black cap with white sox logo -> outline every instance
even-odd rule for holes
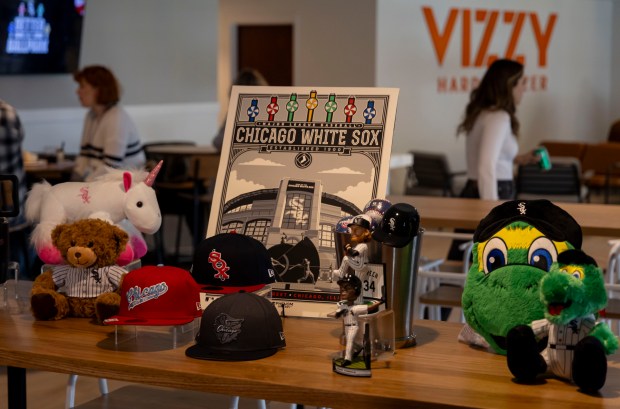
[[[275,282],[275,272],[268,251],[261,242],[249,236],[235,233],[221,233],[202,240],[195,250],[191,274],[200,287],[201,292],[220,294],[227,294],[241,291],[252,292],[259,290],[268,284]]]

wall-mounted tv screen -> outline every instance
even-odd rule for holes
[[[70,73],[77,70],[79,57],[85,0],[0,0],[0,75],[15,74],[41,74]]]

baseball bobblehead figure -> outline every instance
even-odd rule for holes
[[[343,365],[346,366],[351,364],[355,339],[359,329],[357,315],[368,313],[368,306],[361,304],[354,304],[360,294],[362,284],[360,279],[355,276],[347,274],[337,282],[340,287],[340,300],[337,304],[338,309],[335,317],[342,317],[344,326],[346,341],[346,347]]]
[[[348,227],[351,232],[351,243],[345,245],[345,253],[339,269],[334,272],[336,277],[344,277],[348,272],[350,266],[358,277],[368,270],[368,247],[367,243],[372,240],[371,231],[371,218],[367,215],[360,215],[353,218]]]

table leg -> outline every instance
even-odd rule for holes
[[[27,409],[26,400],[26,369],[8,366],[7,371],[8,404],[8,409]]]

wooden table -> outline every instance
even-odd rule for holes
[[[578,392],[575,386],[556,379],[547,379],[536,385],[521,385],[513,382],[504,357],[472,348],[456,341],[461,324],[433,321],[417,321],[414,325],[418,346],[398,350],[390,360],[375,363],[371,378],[353,378],[332,373],[330,356],[339,349],[338,343],[342,328],[339,320],[288,317],[283,320],[287,347],[271,357],[249,362],[222,362],[191,359],[185,356],[185,350],[192,342],[174,348],[163,341],[138,351],[130,340],[115,347],[114,328],[92,324],[86,319],[65,319],[54,322],[35,322],[24,306],[20,312],[0,310],[0,364],[9,366],[9,408],[25,408],[25,387],[19,385],[25,376],[24,368],[105,378],[175,388],[336,408],[406,408],[415,406],[496,408],[501,407],[588,407],[620,408],[620,355],[610,356],[606,385],[596,397]],[[19,401],[16,395],[23,395],[24,402]]]
[[[52,163],[44,161],[38,161],[30,163],[26,162],[25,161],[24,166],[29,185],[40,181],[44,179],[53,184],[62,182],[69,181],[75,164],[75,162],[71,161],[56,162]]]
[[[156,154],[173,155],[195,155],[214,154],[218,153],[217,149],[210,145],[159,145],[157,146],[153,146],[148,148],[149,152]]]
[[[420,215],[422,228],[458,228],[474,230],[482,218],[488,214],[490,210],[503,202],[475,199],[421,196],[392,195],[387,198],[393,203],[405,202],[415,206]],[[581,203],[557,203],[557,205],[569,213],[581,226],[583,235],[598,236],[620,237],[620,205]]]

